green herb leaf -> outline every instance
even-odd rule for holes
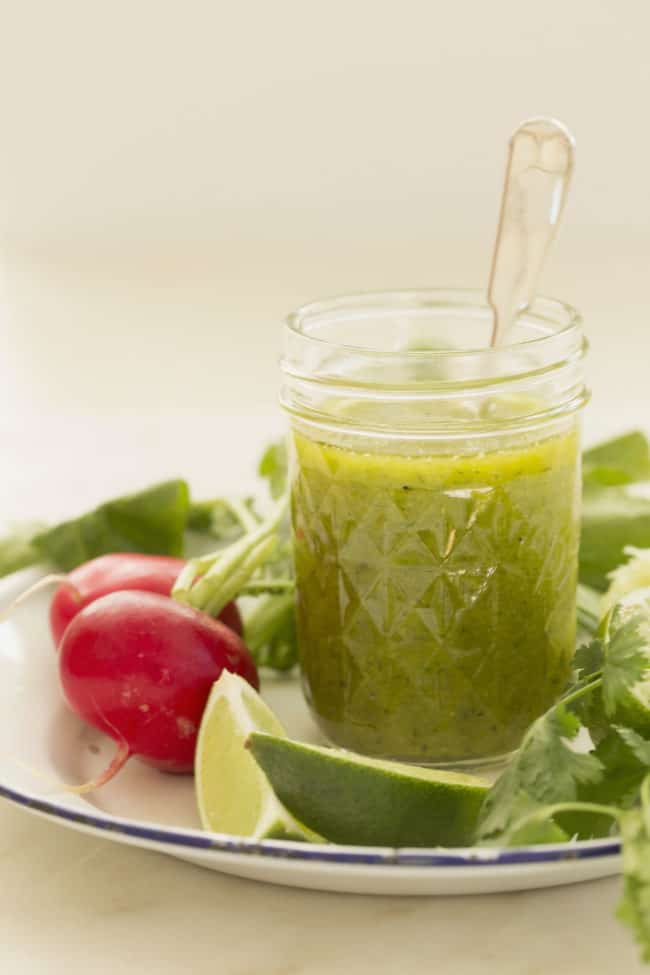
[[[507,835],[507,846],[525,846],[543,844],[568,842],[572,836],[558,825],[551,816],[547,814],[545,818],[529,818],[525,821],[514,825]]]
[[[645,435],[637,430],[628,434],[616,437],[586,451],[583,455],[583,481],[585,485],[615,485],[626,484],[650,479],[650,446]]]
[[[7,535],[0,539],[0,578],[39,562],[42,557],[40,552],[33,542],[34,535],[43,530],[44,526],[38,523],[26,523],[17,526]]]
[[[491,839],[510,830],[521,813],[522,800],[541,805],[575,800],[580,784],[599,781],[603,772],[602,763],[591,753],[583,754],[576,752],[570,744],[580,729],[580,720],[562,704],[558,704],[534,722],[524,738],[520,750],[487,795],[482,808],[479,826],[479,836],[484,839]]]
[[[604,661],[604,649],[601,640],[592,640],[591,642],[584,644],[577,648],[573,661],[574,673],[574,681],[577,683],[591,677],[602,669]]]
[[[650,742],[633,730],[625,727],[616,727],[615,730],[630,751],[639,763],[650,769]]]
[[[520,846],[567,842],[571,838],[569,834],[554,821],[550,805],[534,802],[525,792],[520,791],[513,800],[510,807],[510,816],[505,829],[494,838],[488,841],[488,845],[511,846]]]
[[[609,618],[604,647],[604,660],[602,670],[602,693],[605,712],[609,718],[615,715],[619,706],[627,706],[636,686],[643,683],[650,669],[650,596],[646,599],[624,600],[615,606]]]
[[[128,551],[181,556],[183,552],[183,539],[189,503],[189,491],[185,481],[175,480],[162,483],[141,492],[107,502],[79,518],[64,522],[33,537],[33,544],[41,556],[59,568],[68,571],[88,560],[106,553]]]
[[[607,736],[612,722],[646,733],[650,731],[650,685],[647,680],[650,670],[650,589],[628,595],[607,614],[602,626],[602,639],[579,649],[575,655],[574,673],[577,678],[590,671],[594,675],[599,669],[603,677],[588,695],[579,695],[569,706],[589,731],[595,745]]]
[[[624,727],[611,727],[595,749],[594,754],[604,767],[604,773],[600,781],[579,786],[578,795],[579,802],[605,804],[616,810],[626,810],[638,805],[641,784],[650,770],[650,743],[632,730]],[[560,817],[560,825],[571,834],[586,839],[612,835],[612,817],[594,812],[583,812]]]
[[[603,766],[604,774],[598,783],[587,783],[579,788],[578,797],[581,801],[602,803],[624,809],[629,808],[638,803],[641,783],[650,770],[650,742],[631,730],[623,727],[612,727],[593,753]],[[607,835],[597,829],[592,829],[590,836]]]
[[[650,776],[646,776],[641,787],[641,807],[621,813],[619,819],[623,848],[624,894],[618,909],[618,917],[633,930],[640,945],[643,960],[650,963]]]
[[[625,486],[641,481],[650,480],[650,446],[644,433],[634,432],[605,442],[585,452],[583,456],[583,499],[580,556],[580,582],[603,591],[609,586],[607,576],[624,561],[625,546],[650,547],[650,499],[634,496]]]
[[[548,843],[563,843],[573,839],[611,835],[621,813],[617,807],[600,803],[575,800],[549,804],[534,803],[522,792],[513,807],[513,817],[506,831],[499,836],[497,840],[488,841],[488,845],[512,846],[533,845]],[[597,822],[598,828],[595,833],[592,828]]]
[[[569,710],[578,717],[584,727],[588,729],[593,742],[597,743],[608,734],[610,725],[604,711],[601,689],[601,679],[595,684],[594,678],[600,677],[604,663],[604,644],[599,638],[578,647],[573,659],[573,682],[566,694],[575,698],[568,704]],[[574,696],[574,692],[593,681],[589,693]]]
[[[608,735],[611,725],[610,719],[606,716],[601,691],[601,680],[593,682],[590,693],[569,705],[569,709],[578,717],[582,724],[588,731],[593,744],[596,745]]]
[[[286,442],[282,440],[269,446],[265,451],[260,461],[258,468],[259,475],[268,481],[270,492],[273,499],[279,499],[286,491],[288,475],[288,459]]]
[[[624,487],[592,487],[586,489],[583,495],[581,536],[579,562],[581,582],[601,591],[607,589],[609,583],[608,574],[626,560],[625,551],[627,546],[650,547],[650,499],[634,496]]]

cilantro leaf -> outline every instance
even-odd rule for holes
[[[570,694],[590,673],[593,677],[601,670],[602,680],[594,683],[589,695],[579,696],[568,706],[588,730],[593,741],[597,746],[609,733],[612,722],[646,733],[650,731],[650,685],[648,678],[650,671],[650,590],[643,590],[636,594],[631,594],[615,606],[605,619],[606,628],[602,638],[579,648],[574,659],[574,679],[578,682],[570,690]]]
[[[606,715],[611,718],[620,706],[627,707],[630,703],[631,694],[635,687],[643,682],[650,669],[650,590],[641,590],[638,596],[632,596],[616,605],[610,614],[606,635],[602,682],[602,695]]]
[[[507,835],[507,846],[525,846],[543,844],[564,843],[570,840],[571,834],[559,826],[550,813],[542,816],[530,817],[524,822],[516,822]],[[546,807],[541,807],[540,812],[543,813]]]
[[[554,821],[551,807],[547,804],[541,804],[532,800],[525,792],[519,792],[511,805],[511,817],[505,830],[495,839],[488,841],[488,845],[520,846],[567,842],[570,838],[570,834],[563,829]]]
[[[486,796],[479,821],[479,836],[483,839],[490,839],[512,828],[521,809],[522,797],[540,805],[573,800],[577,797],[579,785],[599,781],[603,772],[602,763],[592,753],[582,754],[574,750],[570,744],[581,727],[579,719],[562,704],[558,704],[536,720],[524,737],[520,750]]]
[[[624,890],[622,899],[617,912],[619,919],[633,930],[640,945],[643,960],[650,963],[650,774],[644,780],[641,787],[641,807],[621,813],[619,817],[620,830],[623,843],[623,860]]]
[[[587,678],[591,677],[602,669],[604,661],[604,650],[602,641],[595,639],[578,647],[573,658],[573,677],[575,682],[581,681]]]
[[[638,803],[640,785],[650,770],[650,742],[630,729],[616,726],[611,728],[605,738],[597,745],[594,754],[603,765],[604,773],[600,781],[596,783],[587,783],[578,789],[578,799],[584,802],[605,804],[622,809],[628,809]],[[607,835],[610,831],[611,822],[603,822],[603,817],[595,817],[591,823],[589,832],[585,833],[584,828],[580,830],[580,836],[592,836]]]
[[[599,680],[598,686],[593,686],[589,693],[578,696],[568,704],[568,708],[581,722],[587,728],[594,743],[605,737],[609,730],[609,721],[605,717]],[[604,646],[601,640],[595,639],[578,647],[573,659],[573,682],[566,694],[571,695],[596,677],[600,676],[604,661]]]
[[[650,770],[650,741],[644,738],[632,729],[624,727],[616,727],[615,730],[639,763],[644,765]]]
[[[610,731],[611,723],[605,712],[602,695],[600,681],[594,681],[590,693],[569,704],[570,709],[579,719],[588,732],[592,742],[596,745],[606,737]]]

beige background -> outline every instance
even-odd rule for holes
[[[2,224],[9,241],[31,247],[82,244],[97,251],[202,242],[258,246],[260,256],[282,243],[299,253],[306,249],[350,252],[380,238],[388,258],[417,242],[426,254],[452,232],[481,250],[490,240],[505,139],[513,125],[531,113],[556,113],[573,126],[580,144],[580,166],[567,235],[616,226],[647,231],[650,203],[646,182],[649,145],[644,121],[650,77],[648,5],[642,0],[547,0],[543,3],[404,0],[399,3],[374,0],[196,2],[59,0],[56,4],[23,0],[3,17],[3,79]],[[413,269],[427,280],[436,269],[424,261]]]
[[[590,376],[595,395],[586,420],[590,439],[635,424],[648,425],[648,274],[650,261],[649,6],[645,0],[572,0],[467,2],[336,0],[326,2],[23,0],[2,5],[0,24],[0,441],[4,462],[0,488],[0,518],[71,513],[108,494],[180,472],[205,494],[249,484],[258,447],[282,422],[275,409],[279,323],[288,308],[312,297],[356,289],[443,284],[485,285],[509,131],[525,116],[554,113],[573,128],[578,142],[576,180],[560,238],[544,275],[544,290],[581,307],[592,342]],[[3,803],[0,807],[0,964],[3,972],[217,972],[224,975],[422,972],[432,966],[448,975],[604,975],[640,972],[631,938],[613,920],[618,880],[525,895],[414,901],[303,894],[216,876],[185,865],[51,827]]]
[[[578,145],[576,178],[561,235],[544,275],[544,290],[576,304],[584,312],[593,342],[592,381],[599,398],[624,359],[629,396],[643,384],[641,343],[646,319],[650,241],[650,140],[646,120],[650,81],[650,6],[643,0],[547,0],[543,3],[418,0],[328,0],[264,0],[162,2],[154,0],[25,0],[5,7],[0,40],[0,241],[5,255],[5,327],[1,355],[0,408],[33,410],[143,408],[161,401],[173,407],[266,409],[275,396],[278,324],[287,309],[309,298],[350,290],[438,284],[485,285],[509,133],[526,115],[555,113],[574,129]]]

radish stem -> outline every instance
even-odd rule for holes
[[[69,587],[75,599],[81,602],[82,598],[77,588],[69,582],[67,574],[50,574],[40,579],[21,593],[11,602],[7,608],[0,612],[0,622],[4,622],[9,618],[16,608],[32,596],[44,589],[54,585],[67,584]]]
[[[205,556],[190,560],[180,574],[172,591],[172,598],[212,615],[217,615],[227,603],[239,595],[256,571],[270,559],[278,545],[278,529],[287,512],[288,500],[286,496],[278,504],[273,512],[264,522],[249,529],[246,534],[225,548]]]

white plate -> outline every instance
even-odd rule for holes
[[[118,841],[160,851],[210,869],[267,882],[321,890],[395,895],[460,894],[516,890],[579,882],[614,874],[620,869],[620,843],[614,839],[514,849],[399,849],[303,844],[275,841],[256,843],[226,835],[209,834],[199,829],[191,778],[161,774],[134,760],[108,786],[85,798],[61,791],[56,782],[83,782],[106,765],[115,745],[85,725],[65,707],[58,685],[56,659],[47,623],[48,595],[41,594],[15,611],[11,619],[0,626],[0,796],[56,823]],[[262,690],[294,738],[317,741],[318,735],[308,715],[296,679],[268,679]],[[6,603],[19,586],[28,584],[31,575],[23,573],[20,579],[0,588],[0,606]]]

